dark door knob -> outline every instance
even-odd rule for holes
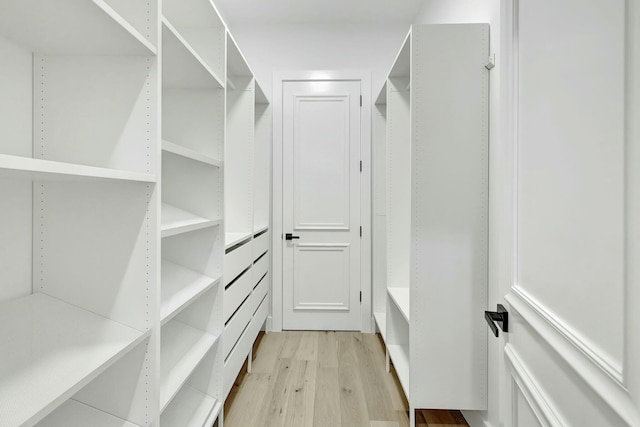
[[[485,318],[496,338],[499,336],[499,330],[497,326],[496,327],[496,322],[501,324],[501,329],[505,332],[509,332],[508,325],[508,313],[506,309],[502,304],[498,304],[496,312],[489,311],[485,311]]]
[[[291,233],[286,233],[285,236],[285,240],[301,239],[300,238],[300,236],[295,236]]]

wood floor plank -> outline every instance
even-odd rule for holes
[[[362,381],[365,398],[368,409],[368,416],[370,420],[385,421],[392,421],[396,420],[396,416],[384,378],[386,373],[380,363],[376,364],[372,352],[374,352],[364,334],[356,334],[353,341],[356,359],[359,367],[360,376]]]
[[[314,409],[316,386],[317,364],[315,361],[301,360],[295,360],[292,367],[293,371],[291,374],[292,381],[290,385],[291,389],[289,396],[284,426],[308,427],[313,427]]]
[[[396,411],[397,420],[398,422],[400,427],[409,427],[410,423],[409,422],[408,412],[404,410],[398,410],[400,411]]]
[[[314,427],[342,427],[340,411],[340,391],[338,367],[326,367],[318,366],[316,380],[316,390],[314,402],[314,416],[313,423]]]
[[[318,341],[320,333],[316,331],[304,331],[301,336],[299,345],[293,359],[299,360],[316,361],[318,353]]]
[[[318,354],[317,359],[319,367],[332,368],[338,368],[337,343],[336,332],[330,331],[325,332],[320,332],[318,339]]]
[[[420,412],[425,419],[427,424],[431,427],[458,426],[468,426],[468,425],[459,411],[439,410],[422,410],[418,412]]]
[[[294,359],[301,342],[303,331],[287,331],[285,334],[285,338],[280,354],[280,358],[285,359]]]
[[[352,427],[369,427],[370,423],[363,387],[353,343],[354,339],[354,333],[346,333],[340,335],[338,341],[339,382],[340,386],[340,409],[342,425]]]
[[[294,369],[292,368],[296,361],[289,359],[280,359],[277,365],[274,380],[269,395],[264,401],[260,411],[263,418],[265,427],[283,427],[286,415],[287,407],[289,400],[289,396],[291,392],[292,373]]]
[[[284,344],[286,333],[282,332],[278,333],[274,332],[264,336],[260,344],[254,354],[255,357],[252,364],[252,372],[257,373],[272,373],[274,372]]]
[[[254,349],[253,373],[239,376],[237,385],[225,403],[225,427],[409,427],[408,404],[396,376],[385,371],[384,347],[377,335],[354,332],[289,332],[271,333],[264,336]],[[459,411],[418,410],[416,414],[416,427],[468,427]]]
[[[225,413],[225,425],[250,426],[256,427],[261,425],[262,417],[260,409],[263,405],[263,401],[270,395],[272,374],[264,374],[252,373],[245,376],[234,401],[230,408]]]

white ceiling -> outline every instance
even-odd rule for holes
[[[259,25],[290,24],[355,24],[396,23],[411,24],[423,4],[423,0],[216,0],[215,2],[220,12],[229,25],[242,25],[246,24]]]

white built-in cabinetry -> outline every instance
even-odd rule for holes
[[[227,135],[225,149],[225,211],[226,223],[224,283],[225,287],[224,322],[224,397],[228,394],[247,357],[250,365],[252,346],[268,315],[270,302],[268,297],[270,286],[269,268],[270,264],[269,236],[270,140],[264,129],[269,120],[266,98],[232,37],[227,35],[227,72],[226,129]]]
[[[158,181],[158,11],[153,2],[67,0],[63,2],[3,0],[0,21],[0,239],[0,426],[148,426],[157,416],[156,390],[159,332],[157,328],[157,271],[159,200]]]
[[[160,11],[156,1],[108,0],[6,0],[0,14],[0,288],[0,426],[208,427],[221,418],[229,343],[223,339],[229,306],[223,303],[228,275],[223,270],[227,231],[246,233],[250,282],[248,312],[256,320],[236,346],[250,347],[266,316],[269,286],[267,274],[268,268],[269,169],[268,142],[258,144],[253,134],[266,110],[266,100],[248,73],[226,73],[234,70],[240,52],[232,45],[227,56],[228,31],[210,0],[164,0]],[[247,228],[238,228],[232,202],[225,210],[225,199],[245,200]],[[245,177],[247,189],[224,185],[227,177]],[[226,110],[239,99],[244,117]]]
[[[385,342],[388,356],[394,367],[411,408],[411,421],[415,425],[414,408],[464,409],[471,410],[486,409],[486,326],[483,321],[483,312],[487,304],[488,180],[488,71],[484,66],[488,62],[489,28],[484,24],[422,25],[412,27],[377,98],[374,110],[374,212],[374,269],[373,309],[376,322]]]
[[[162,134],[161,227],[162,231],[160,313],[161,335],[159,385],[161,424],[167,426],[211,426],[223,407],[221,371],[222,367],[223,291],[222,286],[224,238],[223,225],[223,184],[225,87],[224,80],[226,28],[209,0],[163,0],[162,5],[162,100],[161,104]]]

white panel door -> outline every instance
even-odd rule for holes
[[[288,241],[283,235],[283,328],[311,330],[360,330],[360,92],[360,81],[287,81],[283,86],[283,230],[294,237]]]
[[[513,207],[512,223],[503,225],[509,254],[505,269],[505,299],[510,316],[509,333],[504,335],[504,391],[502,401],[504,425],[516,427],[543,426],[640,426],[640,284],[639,219],[640,167],[638,128],[638,89],[640,81],[638,66],[638,33],[631,32],[631,25],[638,27],[638,3],[618,0],[511,0],[506,45],[513,47],[513,67],[508,88],[515,95],[508,108],[511,124],[507,141],[513,152],[508,180],[513,186],[504,193],[506,205]]]

